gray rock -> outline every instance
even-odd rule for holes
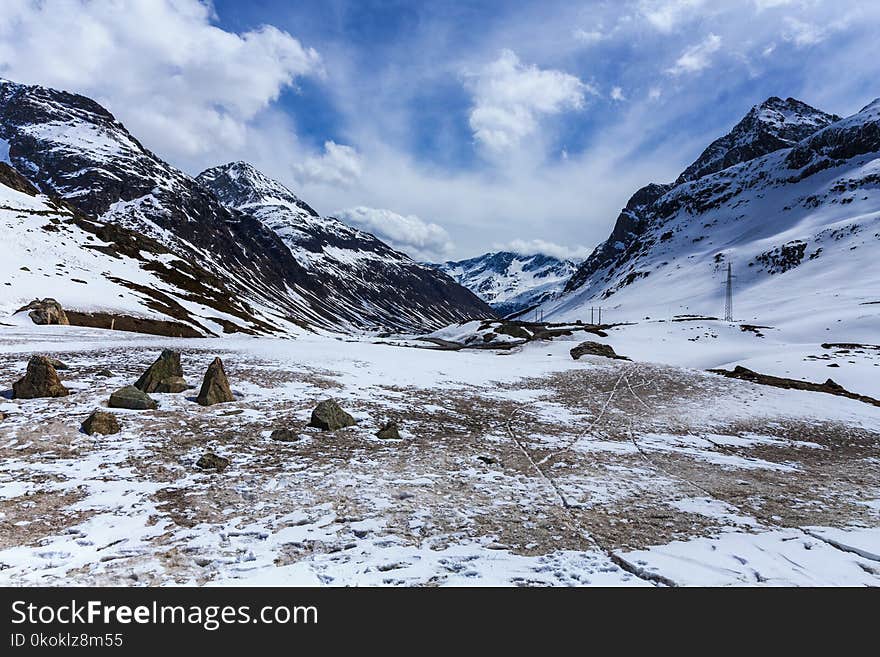
[[[13,398],[25,399],[68,396],[69,390],[61,383],[51,359],[45,356],[35,356],[31,357],[27,367],[27,371],[25,376],[13,384]]]
[[[341,409],[337,402],[331,399],[327,399],[319,403],[313,411],[311,417],[310,422],[308,426],[318,428],[325,431],[332,431],[357,424],[355,419],[350,415]]]
[[[215,358],[207,370],[204,378],[203,383],[197,398],[197,402],[204,406],[227,402],[236,401],[232,393],[220,358]]]
[[[42,325],[69,325],[69,321],[67,316],[59,302],[51,298],[46,298],[41,300],[36,299],[26,306],[21,308],[15,312],[31,311],[27,314],[35,324]]]
[[[183,372],[180,362],[180,353],[164,349],[158,358],[143,374],[133,386],[147,393],[155,392],[160,393],[179,393],[189,388],[183,376]]]
[[[157,408],[157,402],[144,392],[135,387],[130,385],[122,388],[112,393],[109,400],[108,406],[112,408],[120,408],[136,410],[151,410]]]
[[[108,378],[114,376],[114,374],[111,370],[107,369],[102,369],[97,372],[96,375],[100,377]]]
[[[212,452],[207,452],[201,456],[195,464],[197,468],[214,470],[217,472],[221,472],[227,468],[230,464],[230,460],[226,458],[218,456]]]
[[[270,437],[273,440],[284,442],[294,442],[300,440],[301,436],[295,431],[285,428],[281,428],[273,431]]]
[[[99,434],[108,435],[117,433],[121,430],[118,420],[114,414],[100,410],[94,410],[81,425],[82,430],[89,435]]]
[[[628,360],[628,358],[616,354],[613,348],[609,345],[591,341],[585,341],[570,350],[570,354],[574,360],[578,360],[582,355],[592,355],[615,359]]]
[[[375,435],[381,439],[401,439],[399,432],[399,427],[397,421],[388,421],[382,425]]]
[[[60,360],[55,358],[49,357],[49,360],[53,366],[57,370],[68,370],[69,366]]]

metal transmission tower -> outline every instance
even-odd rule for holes
[[[731,263],[728,262],[725,296],[725,312],[724,321],[729,322],[733,322],[733,297],[732,278],[733,280]]]

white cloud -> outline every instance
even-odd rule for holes
[[[703,0],[643,0],[639,7],[639,12],[653,27],[662,32],[671,32],[684,20],[703,5]]]
[[[587,247],[577,245],[575,246],[566,246],[540,239],[527,240],[517,239],[505,244],[497,244],[492,247],[498,250],[508,251],[525,255],[542,254],[565,260],[580,261],[587,257],[592,250]]]
[[[577,28],[573,33],[574,38],[578,41],[586,45],[590,45],[595,44],[607,38],[607,35],[598,29],[589,30],[585,30],[581,28]]]
[[[419,261],[439,262],[446,259],[453,247],[447,231],[435,223],[427,222],[414,215],[403,216],[390,210],[359,206],[335,213],[339,219],[377,236],[397,250],[402,251]]]
[[[785,27],[782,36],[784,40],[794,43],[795,46],[800,47],[814,45],[824,40],[826,36],[826,31],[817,25],[803,21],[793,17],[787,17],[784,19]]]
[[[326,141],[324,145],[324,150],[322,154],[308,157],[301,163],[294,165],[294,175],[301,184],[313,183],[342,186],[349,186],[359,179],[362,173],[362,159],[359,153],[350,146],[337,144],[332,141]]]
[[[145,145],[172,160],[194,158],[201,154],[239,148],[247,142],[251,120],[278,98],[284,88],[293,86],[297,77],[323,74],[319,54],[285,32],[269,25],[238,34],[215,27],[212,5],[194,0],[134,0],[127,2],[80,0],[47,3],[28,0],[4,0],[0,21],[0,74],[13,80],[71,90],[87,95],[108,106]]]
[[[621,87],[619,86],[614,86],[611,90],[610,94],[610,98],[615,101],[622,101],[626,100],[626,98]]]
[[[685,50],[677,60],[674,65],[667,70],[668,73],[675,75],[698,72],[708,67],[711,62],[712,55],[720,49],[722,44],[722,38],[714,33],[710,33],[703,41]]]
[[[503,50],[499,58],[477,74],[467,77],[474,96],[474,103],[469,116],[469,122],[476,140],[491,151],[498,153],[506,151],[519,144],[522,139],[535,132],[542,117],[558,114],[564,111],[581,109],[585,102],[585,93],[595,94],[596,90],[574,76],[561,71],[523,65],[512,50]]]

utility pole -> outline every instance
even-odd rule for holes
[[[724,321],[729,322],[733,322],[733,301],[732,278],[733,280],[731,263],[728,262],[725,297],[725,312]]]

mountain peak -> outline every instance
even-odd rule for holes
[[[313,216],[319,216],[310,206],[300,199],[288,188],[278,181],[267,176],[248,162],[239,160],[205,170],[196,177],[197,182],[211,190],[224,205],[238,209],[258,205],[291,205],[304,211]]]
[[[783,148],[788,148],[840,119],[838,116],[821,111],[799,100],[790,97],[784,100],[776,96],[771,96],[760,104],[753,106],[741,121],[727,134],[713,142],[703,152],[677,179],[676,184],[688,182]]]

